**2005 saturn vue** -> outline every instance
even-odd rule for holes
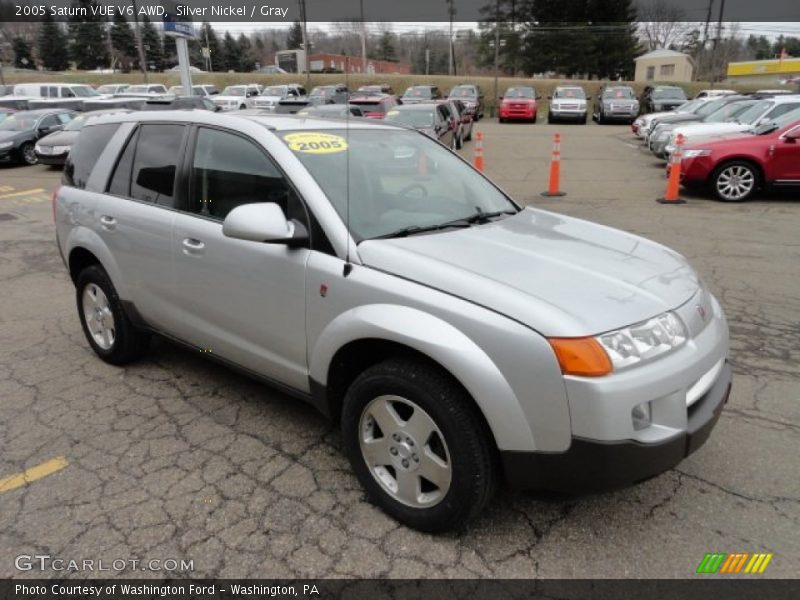
[[[101,359],[120,366],[145,353],[150,333],[167,336],[307,400],[342,425],[343,444],[356,475],[372,499],[397,520],[426,532],[460,528],[486,505],[500,481],[518,487],[559,490],[590,490],[629,485],[667,470],[704,444],[729,394],[728,329],[722,309],[684,258],[670,249],[628,233],[518,204],[454,153],[423,134],[382,123],[192,112],[103,116],[85,128],[72,151],[54,205],[58,245],[76,287],[78,314],[89,344]]]

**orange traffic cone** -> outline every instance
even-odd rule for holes
[[[554,142],[551,159],[548,191],[547,190],[540,195],[550,197],[564,196],[566,193],[559,190],[560,182],[560,143],[561,139],[559,133],[554,133]]]
[[[666,192],[664,197],[658,198],[656,201],[663,204],[685,204],[686,200],[679,198],[680,176],[682,157],[682,147],[684,143],[684,138],[682,134],[679,134],[676,139],[676,147],[670,158],[670,162]]]
[[[474,167],[482,173],[484,170],[483,141],[483,136],[482,132],[476,132],[476,141],[474,153]]]

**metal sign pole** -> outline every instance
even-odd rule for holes
[[[175,41],[176,43],[177,53],[180,70],[181,85],[185,95],[189,96],[192,95],[192,82],[189,57],[187,40],[183,37],[176,37]]]

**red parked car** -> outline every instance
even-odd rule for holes
[[[761,125],[752,135],[712,139],[693,144],[684,149],[681,167],[681,182],[688,187],[706,185],[711,186],[718,199],[725,201],[743,201],[752,197],[760,188],[800,186],[800,115],[800,111],[792,111],[793,121],[782,126],[775,121]]]
[[[508,89],[502,97],[498,112],[498,119],[500,123],[510,120],[522,120],[536,122],[538,109],[537,100],[541,98],[532,87],[513,87]]]
[[[387,112],[398,104],[396,97],[391,95],[377,95],[369,94],[367,95],[355,95],[351,96],[349,103],[360,107],[367,118],[382,119],[385,117]]]

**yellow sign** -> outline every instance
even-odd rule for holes
[[[800,58],[787,58],[782,61],[778,60],[751,61],[745,62],[737,62],[729,63],[727,73],[728,77],[767,74],[784,74],[788,75],[800,72]]]
[[[300,132],[286,135],[283,139],[287,142],[290,149],[296,152],[315,154],[325,154],[342,152],[348,149],[348,145],[346,141],[343,137],[336,135],[317,132]]]

